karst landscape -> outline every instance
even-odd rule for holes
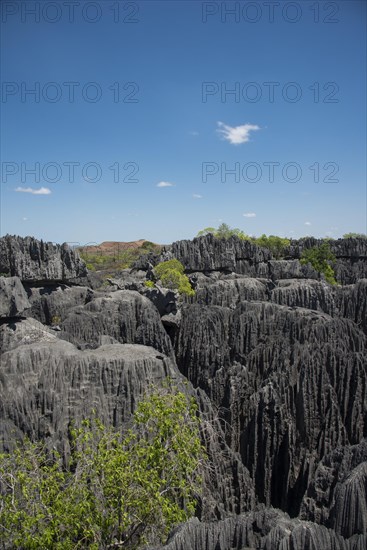
[[[34,442],[43,441],[66,461],[70,452],[69,423],[79,424],[96,410],[103,424],[123,431],[149,386],[178,386],[197,403],[201,437],[211,472],[203,478],[202,494],[197,498],[195,516],[171,530],[166,541],[145,546],[170,550],[365,550],[367,543],[367,241],[363,236],[330,240],[336,284],[331,284],[309,263],[299,261],[304,251],[323,244],[313,237],[290,241],[279,260],[268,248],[235,236],[225,239],[209,234],[190,240],[178,241],[140,255],[131,267],[108,273],[88,268],[76,249],[28,238],[6,235],[0,239],[0,334],[1,356],[0,381],[0,441],[3,453],[13,453],[17,442],[27,437]],[[170,260],[180,261],[193,291],[181,293],[165,287],[155,274],[157,265]],[[2,524],[0,548],[12,548]],[[118,540],[107,548],[134,548]],[[80,543],[75,548],[98,547]],[[65,548],[52,543],[47,548]]]

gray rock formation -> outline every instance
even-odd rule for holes
[[[314,521],[333,529],[338,533],[347,538],[357,533],[362,534],[367,532],[367,440],[365,439],[359,444],[337,448],[321,460],[309,485],[302,503],[300,517]]]
[[[17,347],[2,354],[0,385],[1,400],[0,415],[2,447],[6,449],[12,446],[15,437],[25,434],[34,439],[49,438],[63,450],[64,454],[68,452],[68,427],[72,418],[78,423],[84,418],[90,417],[94,411],[98,411],[98,417],[109,425],[120,426],[129,418],[139,400],[151,384],[159,385],[168,377],[177,381],[177,370],[172,360],[150,347],[126,344],[116,344],[103,346],[95,350],[79,351],[70,343],[40,333],[38,342],[24,343],[24,337]]]
[[[77,252],[72,250],[67,244],[57,245],[47,242],[39,241],[30,236],[24,238],[16,236],[7,235],[4,237],[0,238],[0,272],[12,276],[18,276],[22,281],[42,283],[52,282],[77,283],[87,277],[87,270],[84,261],[81,260]]]
[[[249,277],[279,279],[297,278],[320,279],[320,275],[309,265],[302,266],[299,261],[303,250],[322,244],[322,240],[311,237],[292,241],[289,247],[284,250],[285,260],[275,260],[269,250],[258,246],[249,241],[243,241],[236,237],[228,239],[217,239],[210,235],[189,240],[178,241],[169,246],[163,247],[160,256],[151,254],[140,258],[135,265],[136,269],[148,270],[150,266],[171,258],[176,258],[184,264],[187,273],[219,271],[226,273],[232,272],[244,275]],[[330,247],[337,259],[334,266],[337,280],[342,284],[352,284],[363,278],[367,278],[367,239],[361,238],[350,238],[346,239],[330,240]]]
[[[0,277],[0,318],[9,317],[18,317],[24,314],[25,310],[29,309],[31,305],[28,300],[27,294],[24,289],[23,285],[18,277]]]
[[[195,386],[203,389],[214,404],[225,412],[225,419],[230,427],[226,440],[233,450],[239,452],[255,483],[257,497],[260,502],[282,508],[296,515],[310,475],[320,459],[337,446],[359,442],[367,429],[366,422],[367,397],[366,386],[366,337],[351,321],[334,318],[322,313],[299,308],[291,308],[263,302],[243,302],[234,310],[216,306],[189,305],[183,308],[180,329],[175,341],[175,353],[180,370]]]
[[[185,376],[189,381],[184,390],[195,396],[199,405],[202,435],[212,465],[204,475],[204,490],[197,509],[198,518],[176,529],[164,548],[170,550],[366,550],[367,541],[367,239],[343,239],[330,242],[337,259],[335,269],[341,286],[330,286],[309,266],[302,266],[299,260],[303,250],[322,242],[311,238],[291,242],[283,260],[274,260],[268,250],[238,239],[218,240],[210,236],[174,243],[159,255],[139,259],[133,270],[120,273],[111,287],[96,291],[81,285],[86,274],[84,265],[71,250],[32,239],[6,236],[0,240],[0,271],[17,276],[0,279],[0,441],[3,448],[11,449],[15,437],[46,438],[67,456],[69,421],[79,421],[96,410],[103,421],[118,427],[127,422],[141,396],[151,383],[159,384],[168,376],[180,385]],[[165,289],[148,289],[144,284],[154,264],[174,256],[183,263],[197,294],[184,299]],[[56,331],[55,318],[61,326]]]
[[[29,315],[40,321],[42,323],[48,325],[61,323],[66,317],[70,309],[77,306],[81,306],[86,304],[92,300],[94,293],[90,288],[86,287],[75,286],[69,287],[65,285],[51,285],[53,286],[32,287],[26,286],[30,304],[30,310]]]
[[[167,544],[159,550],[298,550],[360,550],[365,549],[367,541],[366,535],[357,535],[349,539],[344,538],[333,531],[314,523],[301,521],[297,519],[292,520],[285,514],[278,510],[272,509],[267,509],[227,518],[218,522],[202,523],[194,519],[181,526],[173,532]]]
[[[25,319],[16,319],[8,320],[0,324],[0,349],[1,353],[14,349],[21,345],[33,343],[53,343],[58,339],[56,332],[36,320],[31,318]]]
[[[158,311],[148,299],[134,291],[118,291],[100,296],[96,295],[93,300],[82,306],[78,306],[70,309],[65,319],[60,325],[62,331],[59,335],[81,348],[101,346],[101,336],[108,336],[121,343],[133,343],[151,346],[165,354],[172,356],[173,352],[170,340],[162,325]]]

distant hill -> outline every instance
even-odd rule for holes
[[[84,254],[88,254],[95,255],[93,254],[109,255],[113,256],[118,254],[123,251],[132,249],[136,249],[141,248],[146,241],[145,239],[140,239],[138,240],[129,242],[111,241],[105,241],[98,245],[93,245],[78,247],[79,250]]]

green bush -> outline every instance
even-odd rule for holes
[[[196,236],[204,236],[210,234],[217,238],[227,239],[233,236],[236,236],[242,240],[248,240],[259,246],[268,248],[276,259],[284,257],[286,249],[291,244],[289,239],[272,235],[268,236],[264,234],[260,237],[251,237],[238,228],[232,228],[223,222],[218,228],[209,227],[202,230]]]
[[[155,283],[154,282],[150,280],[146,280],[144,283],[146,287],[150,288],[154,288],[155,287]]]
[[[281,237],[272,235],[267,236],[264,234],[260,237],[252,239],[255,244],[262,247],[268,248],[274,257],[277,259],[283,258],[285,254],[286,249],[290,244],[290,240],[286,238]]]
[[[57,451],[48,452],[46,444],[24,441],[12,454],[0,454],[0,539],[4,548],[75,550],[79,548],[94,549],[120,547],[131,549],[141,548],[145,544],[156,544],[162,542],[172,526],[185,521],[194,514],[197,496],[201,494],[203,467],[207,457],[200,441],[196,402],[181,392],[168,393],[160,391],[152,394],[139,403],[130,429],[124,433],[107,428],[98,420],[85,420],[80,428],[70,427],[71,455],[69,466],[65,467]]]
[[[176,290],[181,294],[189,296],[193,296],[195,293],[191,286],[188,277],[184,273],[184,266],[176,259],[172,259],[158,264],[154,269],[154,273],[157,279],[159,279],[164,287],[174,290]]]
[[[309,249],[305,249],[302,253],[301,258],[301,264],[311,264],[314,269],[325,276],[326,281],[333,285],[337,284],[334,270],[330,264],[330,262],[335,262],[336,258],[334,254],[331,251],[330,246],[328,242],[323,242],[320,246],[316,246]]]
[[[360,238],[367,239],[367,235],[362,233],[357,233],[351,232],[343,235],[343,238]]]
[[[208,227],[198,232],[197,236],[204,236],[210,234],[217,238],[227,239],[233,236],[237,236],[239,238],[243,240],[248,240],[251,238],[241,230],[237,228],[231,228],[228,224],[223,223],[216,229],[212,227]]]

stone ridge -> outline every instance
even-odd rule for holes
[[[30,237],[23,237],[7,235],[4,237],[0,238],[0,273],[2,274],[19,277],[23,282],[42,283],[51,282],[78,283],[82,279],[87,277],[87,269],[84,262],[79,256],[77,252],[73,250],[65,243],[61,245],[57,245]]]

